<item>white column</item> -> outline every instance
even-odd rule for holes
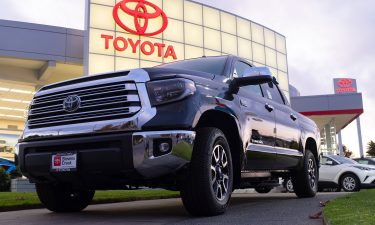
[[[356,120],[357,124],[357,128],[358,138],[359,145],[360,157],[364,157],[363,144],[362,140],[361,127],[360,117],[359,116]]]
[[[340,156],[343,156],[344,155],[343,150],[342,140],[341,129],[340,129],[338,133],[338,144],[339,152]]]
[[[85,0],[85,9],[84,28],[84,45],[83,60],[84,72],[84,76],[88,76],[89,72],[89,50],[90,26],[90,0]]]

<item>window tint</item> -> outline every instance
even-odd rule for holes
[[[224,75],[224,71],[225,67],[228,57],[226,56],[223,56],[219,57],[206,57],[194,59],[185,60],[166,64],[164,64],[156,67],[167,68],[180,69],[196,71],[204,72],[213,74],[218,75]]]
[[[323,156],[320,161],[320,164],[323,165],[334,165],[335,163],[333,160],[327,157],[325,157]]]
[[[283,98],[281,96],[279,90],[278,90],[276,85],[274,84],[271,88],[269,84],[262,84],[261,86],[265,97],[278,103],[283,104],[284,104]]]
[[[244,77],[247,73],[247,71],[252,67],[248,64],[240,61],[237,61],[234,66],[233,73],[233,77],[235,78]],[[262,97],[263,96],[262,91],[259,85],[248,85],[250,86],[241,87],[241,89],[257,94],[257,95]]]

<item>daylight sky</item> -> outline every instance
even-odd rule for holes
[[[365,113],[361,117],[364,148],[370,140],[375,140],[375,83],[372,79],[375,73],[375,1],[370,0],[247,0],[195,0],[197,1],[223,9],[254,21],[273,29],[286,36],[287,42],[290,83],[297,87],[302,95],[333,94],[333,77],[348,77],[357,79],[359,91],[363,92],[363,97]],[[83,29],[84,17],[84,0],[0,0],[0,19],[21,21],[67,27],[79,29]],[[356,125],[354,122],[343,130],[343,143],[358,156],[359,152]]]

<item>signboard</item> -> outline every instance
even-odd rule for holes
[[[355,79],[347,78],[335,78],[334,81],[334,88],[335,94],[352,93],[357,93],[357,86],[356,81]]]

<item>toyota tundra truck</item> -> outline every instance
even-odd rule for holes
[[[318,181],[318,166],[319,132],[315,123],[292,109],[287,98],[280,89],[277,81],[266,67],[255,67],[244,59],[234,56],[220,56],[199,58],[170,63],[151,68],[137,69],[79,78],[45,86],[36,93],[30,106],[25,128],[16,149],[16,161],[23,174],[36,184],[37,193],[44,206],[53,212],[70,212],[81,211],[90,203],[96,190],[124,189],[129,186],[141,186],[179,191],[186,210],[194,216],[210,216],[225,213],[234,189],[254,188],[261,193],[265,193],[278,184],[279,178],[291,177],[296,195],[301,198],[316,196]]]

